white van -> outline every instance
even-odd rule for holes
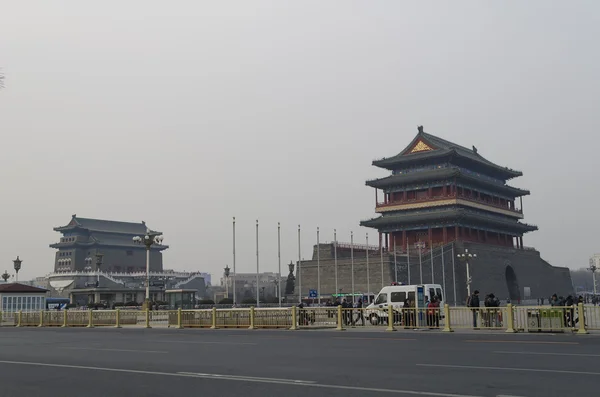
[[[393,285],[384,287],[377,295],[373,303],[366,307],[367,312],[365,314],[373,325],[380,324],[387,321],[389,305],[397,309],[401,309],[404,305],[405,300],[408,299],[415,302],[418,285]],[[436,295],[440,301],[440,307],[444,307],[443,293],[441,285],[437,284],[423,284],[426,301],[430,301]]]

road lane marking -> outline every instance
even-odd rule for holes
[[[501,354],[510,354],[533,355],[548,355],[565,356],[588,357],[600,357],[600,354],[591,354],[569,353],[563,353],[541,352],[527,352],[505,351],[494,351],[494,353]]]
[[[332,337],[335,339],[356,340],[379,340],[384,341],[388,340],[407,341],[414,341],[418,339],[413,338],[389,338],[381,337],[383,338],[369,337]]]
[[[257,345],[257,343],[234,342],[230,342],[208,341],[176,341],[162,340],[158,340],[157,343],[171,343],[192,344],[210,344],[231,345]]]
[[[571,371],[567,370],[536,369],[534,368],[518,368],[498,367],[476,366],[451,365],[435,364],[416,364],[416,366],[425,367],[447,368],[464,369],[494,370],[499,370],[519,372],[529,372],[552,373],[566,374],[583,375],[587,375],[600,376],[600,372]]]
[[[332,389],[356,391],[367,392],[375,392],[402,395],[410,395],[434,397],[483,397],[481,396],[437,392],[433,392],[410,390],[388,389],[351,386],[311,383],[293,383],[289,381],[283,381],[269,380],[245,377],[228,378],[222,377],[213,377],[209,379],[219,380],[274,384],[291,385],[301,387],[309,387],[327,389]],[[84,370],[140,374],[178,377],[197,378],[202,377],[197,375],[191,375],[184,373],[173,373],[153,371],[112,368],[59,364],[45,363],[12,361],[0,360],[0,364],[32,366],[78,369]]]
[[[146,353],[158,353],[165,354],[169,352],[165,351],[161,351],[143,350],[118,349],[104,348],[97,348],[75,347],[61,347],[61,349],[78,350],[90,350],[97,351],[118,352],[125,352]]]
[[[297,380],[276,378],[255,377],[241,376],[233,375],[211,374],[203,373],[181,372],[177,372],[181,374],[194,375],[200,377],[237,380],[260,380],[281,382],[292,383],[306,383],[310,384],[317,383],[314,381]]]
[[[549,341],[533,341],[511,340],[465,340],[465,342],[472,343],[505,343],[528,344],[557,344],[572,345],[576,345],[580,342],[571,342]]]

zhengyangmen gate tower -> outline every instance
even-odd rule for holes
[[[436,247],[457,240],[509,247],[523,248],[523,235],[538,228],[519,221],[523,218],[522,199],[529,191],[507,185],[508,180],[522,175],[521,172],[497,165],[479,155],[476,148],[468,149],[424,132],[419,126],[419,132],[410,144],[399,155],[372,162],[375,166],[392,171],[392,175],[381,179],[368,181],[367,185],[376,188],[376,212],[381,213],[381,217],[362,222],[362,226],[372,227],[378,230],[386,250],[394,249],[404,251],[413,247],[426,248]],[[383,191],[383,201],[379,202],[378,189]]]
[[[464,303],[467,297],[466,265],[457,258],[458,253],[470,252],[477,254],[477,258],[469,263],[472,290],[479,289],[483,295],[493,293],[502,299],[517,301],[549,297],[553,293],[566,296],[574,292],[568,268],[553,266],[541,258],[540,253],[533,248],[524,246],[523,237],[527,232],[537,231],[538,227],[523,222],[523,196],[530,195],[529,191],[510,186],[507,182],[523,174],[519,171],[495,164],[481,156],[475,147],[469,149],[425,132],[420,126],[417,134],[407,147],[395,156],[374,161],[372,165],[391,171],[391,176],[369,181],[366,185],[376,189],[376,211],[381,216],[361,222],[361,226],[377,229],[389,274],[389,280],[413,284],[421,282],[445,283],[446,301]]]
[[[466,263],[456,256],[468,250],[478,258],[469,261],[469,273],[472,290],[478,289],[483,296],[492,292],[501,299],[515,302],[548,298],[555,293],[566,296],[574,292],[568,268],[553,266],[543,259],[538,251],[523,244],[523,235],[538,228],[523,222],[522,199],[529,191],[510,186],[507,182],[523,173],[493,163],[480,155],[475,147],[469,149],[425,132],[419,127],[417,135],[404,150],[392,157],[374,161],[373,165],[391,171],[391,176],[365,182],[376,190],[376,211],[380,217],[362,221],[360,225],[376,229],[379,233],[379,246],[362,246],[340,243],[323,243],[313,247],[312,260],[303,260],[301,265],[302,297],[308,298],[309,289],[317,289],[320,281],[321,296],[326,297],[336,294],[345,295],[353,291],[356,296],[374,295],[384,286],[396,282],[408,284],[429,283],[442,285],[447,303],[464,304],[467,298],[467,278]]]

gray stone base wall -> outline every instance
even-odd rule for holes
[[[418,251],[410,252],[410,256],[398,253],[395,258],[393,254],[384,254],[383,278],[380,254],[369,258],[369,283],[367,287],[367,269],[365,257],[355,258],[353,267],[349,258],[338,258],[338,292],[341,287],[343,293],[352,293],[352,274],[354,274],[354,293],[378,293],[382,285],[390,285],[394,280],[406,284],[434,283],[445,285],[446,302],[450,304],[459,304],[464,304],[467,298],[466,263],[458,259],[457,255],[467,249],[478,257],[469,261],[472,291],[479,290],[482,298],[487,294],[493,293],[500,299],[504,301],[512,297],[507,280],[507,268],[512,268],[515,278],[512,295],[513,304],[516,299],[514,288],[518,288],[518,293],[521,299],[525,299],[524,288],[529,287],[531,294],[529,299],[546,298],[555,293],[566,296],[574,292],[568,268],[552,266],[541,258],[537,250],[524,250],[481,244],[456,242],[439,248],[433,249],[433,276],[432,272],[432,255],[428,252],[423,253],[419,259]],[[330,298],[335,291],[335,266],[333,260],[322,257],[320,261],[320,274],[321,294],[322,298]],[[300,271],[303,296],[307,297],[310,289],[317,289],[317,260],[301,262]],[[322,254],[326,251],[326,247],[321,247]],[[299,283],[296,278],[296,290]]]

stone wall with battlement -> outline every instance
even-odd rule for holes
[[[352,274],[354,274],[354,293],[378,292],[382,285],[389,285],[396,280],[405,284],[434,283],[446,286],[446,302],[454,305],[455,287],[457,304],[465,304],[467,296],[466,264],[455,256],[467,249],[478,257],[470,262],[470,274],[472,278],[472,291],[479,290],[482,297],[491,292],[504,301],[510,298],[517,303],[518,298],[525,299],[525,286],[531,291],[530,299],[542,298],[546,299],[554,293],[565,296],[574,293],[568,268],[553,266],[541,258],[540,253],[533,249],[516,249],[483,244],[455,242],[447,245],[433,250],[433,276],[431,251],[425,251],[421,255],[415,250],[407,254],[399,253],[394,257],[393,253],[383,253],[383,278],[382,275],[381,256],[379,252],[374,255],[369,254],[369,286],[367,286],[367,270],[365,250],[361,255],[355,252],[354,267],[350,259],[338,253],[338,292],[341,288],[343,293],[352,293]],[[335,283],[335,268],[332,251],[332,244],[320,244],[320,261],[321,297],[329,297],[336,292]],[[313,252],[313,260],[301,262],[300,275],[302,282],[302,295],[307,297],[309,289],[317,289],[316,245]],[[517,282],[512,283],[512,295],[507,280],[507,270],[510,266]],[[518,290],[518,294],[513,290],[516,283]],[[299,283],[296,279],[296,289]]]

